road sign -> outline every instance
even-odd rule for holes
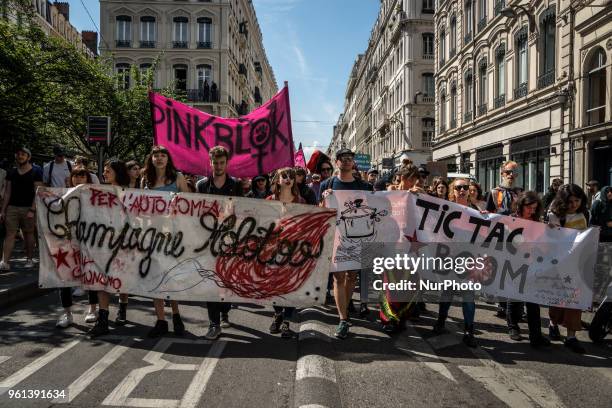
[[[109,145],[111,140],[111,126],[110,117],[106,116],[88,116],[87,127],[87,131],[88,139],[89,143],[93,143],[104,144]]]

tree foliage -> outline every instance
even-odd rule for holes
[[[152,84],[157,61],[147,71],[141,72],[135,67],[130,70],[131,87],[125,90],[123,76],[113,73],[112,56],[90,58],[60,37],[46,35],[36,23],[36,16],[28,0],[8,0],[14,18],[0,18],[0,134],[2,138],[2,150],[11,154],[18,145],[26,145],[40,155],[50,155],[53,145],[58,144],[75,153],[93,157],[97,157],[98,147],[89,145],[86,138],[87,116],[111,116],[112,143],[105,150],[105,157],[115,156],[125,159],[134,158],[142,160],[152,145],[152,128],[150,108],[147,93]],[[162,89],[161,93],[172,98],[180,99],[172,89]]]

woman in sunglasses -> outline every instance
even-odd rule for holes
[[[461,293],[463,300],[462,306],[464,321],[464,333],[463,342],[469,347],[476,347],[477,345],[474,335],[474,326],[475,310],[474,293],[465,291]],[[470,202],[469,195],[469,180],[461,178],[457,178],[450,184],[449,200],[458,204],[466,206],[476,210],[480,209]],[[433,328],[434,334],[441,334],[446,333],[445,324],[451,304],[454,292],[442,292],[439,307],[438,319]]]
[[[272,195],[268,196],[265,200],[273,200],[280,201],[287,204],[292,203],[306,204],[305,200],[301,195],[296,180],[296,173],[294,169],[288,167],[277,170],[273,178],[271,187]],[[281,337],[289,339],[293,337],[293,333],[290,329],[289,324],[289,320],[295,311],[295,307],[288,307],[274,306],[274,313],[273,321],[269,329],[270,334],[276,334],[281,333]]]

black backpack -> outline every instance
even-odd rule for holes
[[[49,174],[49,179],[48,177],[49,183],[48,183],[50,186],[52,179],[52,175],[54,167],[54,161],[53,159],[50,163]],[[67,160],[66,161],[70,174],[72,171],[72,167],[71,163]]]

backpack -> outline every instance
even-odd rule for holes
[[[54,161],[53,159],[50,163],[49,171],[48,182],[47,184],[50,185],[52,180],[52,175],[54,167]],[[71,163],[67,160],[66,161],[70,174],[72,171],[72,167]]]

